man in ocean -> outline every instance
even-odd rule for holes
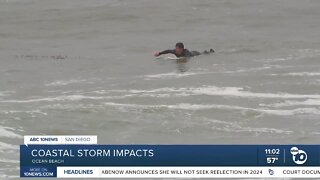
[[[155,56],[159,56],[163,54],[167,54],[169,53],[173,54],[177,57],[191,57],[203,54],[209,54],[214,52],[213,48],[208,51],[206,50],[202,53],[201,53],[197,51],[189,51],[189,50],[184,48],[184,44],[181,42],[177,42],[175,46],[175,49],[171,49],[165,50],[161,52],[157,52],[153,55]]]

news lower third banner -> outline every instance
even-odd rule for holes
[[[282,177],[295,178],[320,178],[320,145],[103,145],[97,144],[97,140],[96,136],[27,136],[25,139],[25,144],[20,146],[20,177],[29,177],[94,178],[259,178]]]

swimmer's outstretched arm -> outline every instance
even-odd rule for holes
[[[167,54],[172,53],[170,54],[175,54],[174,50],[173,50],[167,49],[169,50],[165,50],[160,52],[157,52],[153,55],[155,56],[159,56],[163,54]]]

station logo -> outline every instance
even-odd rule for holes
[[[274,170],[270,169],[269,169],[268,173],[269,171],[269,175],[272,175],[270,176],[274,175]]]
[[[292,155],[293,162],[299,165],[300,165],[304,164],[307,160],[307,153],[305,151],[301,150],[300,150],[296,147],[292,147],[290,151],[290,152]]]

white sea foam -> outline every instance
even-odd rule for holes
[[[111,106],[126,107],[138,109],[155,109],[166,108],[170,109],[191,110],[195,110],[193,111],[202,110],[214,109],[231,110],[250,111],[254,111],[260,113],[268,114],[272,115],[285,116],[301,114],[320,114],[320,109],[314,108],[300,108],[288,110],[270,109],[252,108],[237,106],[226,105],[208,104],[185,104],[185,103],[173,105],[151,105],[129,104],[123,104],[110,102],[106,102],[105,105]]]
[[[279,66],[262,66],[264,67],[249,68],[245,69],[241,69],[230,71],[223,71],[219,73],[224,73],[231,74],[238,73],[253,72],[260,71],[273,68],[279,68]],[[283,68],[283,67],[284,66],[280,67]]]
[[[1,171],[5,171],[3,172],[8,173],[7,169],[2,169],[0,168],[0,179],[20,179],[19,176],[13,175],[11,175],[3,174]],[[9,2],[9,0],[5,0],[8,2]]]
[[[22,136],[13,132],[7,129],[11,129],[9,128],[8,128],[0,126],[0,137],[16,138],[22,138]]]
[[[53,97],[39,98],[35,99],[19,100],[8,100],[0,101],[0,102],[13,103],[24,103],[41,102],[46,102],[63,101],[77,101],[86,99],[97,100],[103,99],[107,99],[109,97],[101,97],[93,96],[75,95],[69,95],[67,96],[61,96]]]
[[[303,59],[308,58],[316,57],[320,55],[320,50],[318,49],[301,49],[296,52],[296,53],[288,55],[284,57],[279,57],[273,58],[263,59],[263,61],[272,62],[282,61],[295,60]],[[261,61],[260,59],[259,61]]]
[[[311,115],[311,114],[315,115],[319,115],[320,113],[320,109],[316,108],[296,108],[298,109],[284,110],[262,110],[266,113],[272,114],[275,115],[295,115],[304,114]]]
[[[8,159],[0,159],[0,163],[8,163],[19,164],[20,162],[20,161]]]
[[[279,93],[262,93],[256,92],[244,91],[243,88],[235,87],[227,87],[223,88],[211,86],[207,86],[207,87],[194,88],[188,91],[194,94],[203,95],[213,95],[232,96],[238,97],[255,98],[285,98],[283,99],[292,98],[320,98],[320,95],[316,94],[315,95],[311,94],[299,94]]]
[[[77,79],[73,79],[71,80],[59,80],[49,83],[45,84],[45,86],[63,86],[71,84],[80,83],[87,81],[85,80]]]
[[[257,92],[245,91],[244,88],[240,87],[226,87],[206,86],[202,86],[204,87],[200,87],[178,88],[168,88],[170,87],[148,90],[138,90],[134,89],[126,90],[118,90],[119,93],[120,92],[127,92],[135,94],[144,93],[163,93],[170,94],[176,96],[204,95],[223,96],[227,96],[243,98],[270,98],[291,99],[302,99],[307,98],[320,99],[320,94],[300,94],[278,93],[261,93]]]
[[[284,61],[291,60],[295,57],[291,56],[286,56],[288,57],[281,57],[273,58],[263,59],[263,61],[271,62],[280,61]]]
[[[320,73],[318,72],[294,72],[290,73],[276,74],[271,74],[271,76],[308,76],[306,77],[311,76],[320,76]]]
[[[240,127],[214,127],[215,130],[218,130],[230,132],[234,133],[235,132],[247,132],[260,133],[264,133],[281,134],[292,134],[293,132],[294,131],[280,130],[282,129],[268,128],[260,128],[244,127],[238,126]]]
[[[91,78],[93,79],[78,79],[62,80],[58,80],[48,83],[45,84],[45,86],[64,86],[72,84],[82,84],[80,83],[84,84],[82,83],[90,84],[94,82],[95,81],[100,80],[96,78]]]
[[[9,96],[11,94],[15,92],[13,91],[0,91],[0,96]]]
[[[212,74],[231,74],[238,73],[251,72],[260,71],[273,68],[279,68],[279,66],[263,66],[265,67],[260,67],[244,69],[240,69],[228,71],[223,71],[219,70],[213,71],[204,70],[200,71],[192,71],[180,73],[176,72],[164,73],[158,74],[154,74],[142,76],[147,80],[156,79],[164,79],[181,78],[191,76],[201,75]],[[283,68],[283,66],[280,67]]]
[[[284,75],[295,76],[320,76],[320,73],[318,72],[296,72],[292,73],[288,73]]]
[[[99,104],[90,104],[86,103],[82,104],[81,103],[73,104],[63,104],[57,103],[59,104],[52,104],[46,105],[41,107],[42,110],[51,110],[58,111],[56,110],[63,112],[82,112],[93,113],[106,112],[107,110],[108,109],[104,106]]]
[[[253,92],[245,90],[241,87],[227,87],[205,86],[200,87],[178,88],[171,88],[169,87],[147,90],[130,89],[126,90],[111,90],[107,92],[114,93],[120,93],[120,95],[110,96],[88,96],[79,94],[77,95],[65,95],[53,97],[48,97],[28,99],[16,100],[4,100],[0,101],[0,102],[5,103],[24,103],[43,102],[66,101],[94,100],[115,99],[122,99],[134,97],[141,97],[164,98],[174,97],[189,96],[197,95],[220,96],[227,96],[239,98],[259,98],[282,99],[304,99],[308,98],[313,99],[320,99],[320,94],[300,94],[278,93],[267,93]]]
[[[172,73],[168,73],[156,74],[143,76],[147,79],[145,80],[152,79],[165,79],[176,78],[180,78],[190,76],[206,74],[211,74],[214,72],[188,72],[182,73],[170,72]]]
[[[15,114],[24,113],[33,115],[34,114],[48,115],[48,114],[39,110],[31,110],[25,111],[13,110],[9,110],[7,111],[0,111],[1,114]]]
[[[18,150],[19,148],[19,146],[15,145],[8,144],[3,142],[0,142],[0,152],[4,150]]]
[[[97,90],[96,91],[86,92],[90,94],[90,93],[97,94],[107,94],[109,93],[105,90]]]
[[[13,100],[4,100],[0,101],[2,103],[28,103],[43,102],[47,102],[66,101],[72,101],[91,100],[95,100],[114,99],[123,99],[133,97],[146,97],[161,98],[170,97],[171,95],[172,94],[161,93],[163,94],[144,93],[137,93],[133,90],[134,91],[129,91],[133,94],[128,94],[116,96],[95,96],[75,95],[65,95],[53,97],[48,97],[31,99]],[[176,95],[179,96],[183,96],[182,94],[180,95]]]
[[[261,106],[272,107],[285,107],[301,105],[306,106],[320,106],[320,99],[308,99],[304,101],[294,101],[288,100],[284,102],[272,104],[261,104]]]
[[[293,132],[294,131],[278,129],[274,128],[267,128],[261,127],[263,128],[252,127],[248,127],[237,122],[232,122],[214,119],[205,119],[205,126],[211,127],[212,129],[217,130],[228,132],[246,132],[262,134],[260,133],[282,134],[292,134]]]

